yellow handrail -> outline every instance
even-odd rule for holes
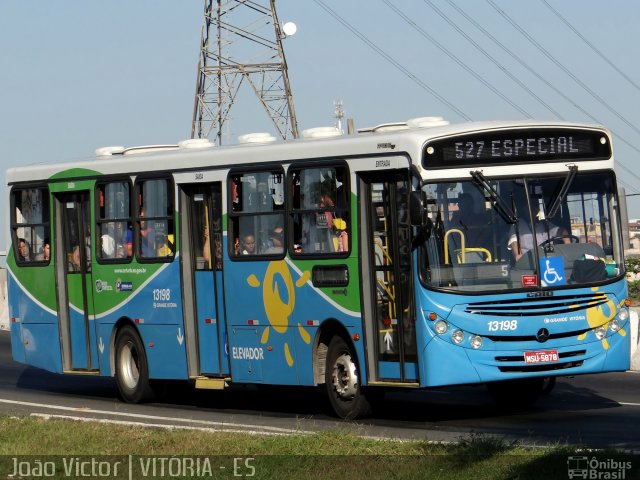
[[[449,229],[444,236],[444,247],[445,265],[449,265],[449,257],[448,238],[450,234],[455,233],[459,234],[461,239],[462,261],[461,263],[465,263],[465,238],[464,234],[461,230],[457,229]]]
[[[492,261],[492,257],[490,252],[488,249],[480,247],[469,247],[464,250],[463,255],[467,252],[475,252],[484,253],[486,256],[485,262],[490,262]],[[457,252],[459,260],[461,257],[460,253],[461,253],[458,249]],[[465,263],[463,260],[461,263]]]
[[[460,242],[461,248],[456,250],[456,254],[458,258],[459,263],[466,264],[466,252],[475,252],[484,253],[486,256],[485,262],[492,262],[492,257],[490,252],[488,249],[480,247],[473,247],[465,248],[465,235],[461,230],[457,229],[450,229],[445,233],[444,240],[444,247],[445,265],[449,265],[449,259],[448,236],[451,234],[460,234]]]

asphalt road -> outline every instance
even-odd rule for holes
[[[377,437],[442,441],[455,441],[469,435],[492,435],[524,445],[539,445],[569,443],[594,448],[610,447],[640,453],[640,374],[633,372],[605,374],[559,379],[554,390],[525,411],[509,412],[495,406],[484,387],[455,387],[416,392],[388,394],[385,402],[371,418],[354,422],[340,421],[330,415],[322,392],[315,389],[283,388],[233,388],[221,392],[195,390],[184,384],[172,385],[170,396],[161,403],[130,405],[119,401],[114,381],[108,378],[64,376],[54,374],[12,362],[8,332],[0,331],[0,415],[35,415],[92,418],[114,421],[233,431],[249,431],[269,434],[295,432],[310,432],[336,428],[350,429],[359,434]]]

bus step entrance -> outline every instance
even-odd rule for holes
[[[229,386],[228,381],[230,381],[230,378],[214,378],[206,377],[200,376],[202,377],[196,377],[195,382],[195,389],[201,389],[222,390]]]

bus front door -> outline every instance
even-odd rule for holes
[[[98,357],[93,300],[92,260],[92,233],[90,193],[87,191],[55,195],[55,255],[58,313],[64,370],[68,372],[77,371],[98,371]]]
[[[229,373],[228,354],[226,348],[226,331],[222,271],[222,205],[221,182],[203,184],[183,185],[181,191],[182,266],[185,330],[189,371],[189,377],[225,375]]]
[[[413,289],[411,266],[411,233],[408,215],[408,204],[409,178],[407,172],[387,171],[372,175],[360,176],[360,213],[363,226],[360,241],[362,252],[363,304],[365,315],[365,329],[368,341],[367,363],[371,383],[383,382],[415,384],[418,380]]]

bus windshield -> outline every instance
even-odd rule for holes
[[[580,172],[571,167],[566,173],[552,176],[530,175],[512,178],[488,179],[479,172],[472,172],[472,178],[466,181],[429,183],[424,186],[427,213],[431,223],[430,234],[423,237],[421,260],[421,277],[428,287],[463,292],[501,292],[526,288],[590,286],[624,274],[621,241],[617,233],[615,182],[612,172]]]

